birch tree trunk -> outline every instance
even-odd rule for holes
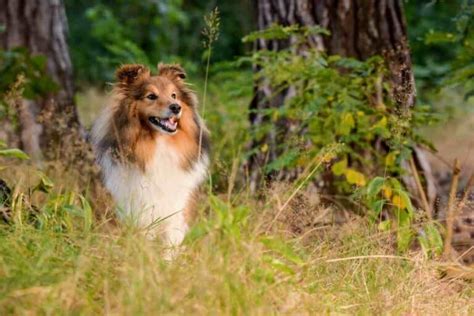
[[[31,54],[40,54],[47,57],[47,74],[59,84],[59,90],[53,95],[47,96],[41,100],[21,100],[17,107],[20,124],[20,137],[22,148],[33,157],[39,158],[44,154],[53,152],[52,147],[66,135],[58,135],[59,127],[62,133],[69,134],[73,131],[77,131],[80,125],[73,98],[74,94],[73,74],[71,61],[66,40],[67,32],[67,21],[62,0],[0,0],[0,23],[6,30],[0,34],[0,47],[7,50],[17,47],[26,47]]]
[[[286,26],[297,24],[305,26],[318,25],[329,30],[331,36],[313,35],[308,38],[308,45],[324,51],[331,55],[335,54],[364,60],[375,55],[383,56],[390,74],[389,80],[392,87],[391,95],[401,111],[409,111],[415,104],[416,94],[402,1],[398,0],[257,0],[255,4],[257,15],[258,30],[263,30],[274,24]],[[252,148],[259,148],[264,142],[269,148],[264,153],[260,151],[250,157],[249,166],[250,182],[254,188],[260,180],[262,167],[267,163],[275,159],[278,155],[276,144],[284,142],[285,133],[277,133],[283,129],[290,130],[285,121],[279,121],[264,139],[259,141],[254,140],[251,144]],[[271,107],[281,106],[293,93],[291,87],[274,98],[274,93],[268,84],[260,81],[255,88],[255,96],[250,105],[250,121],[252,125],[257,125],[268,119],[261,110]],[[289,47],[293,39],[291,38],[284,40],[274,40],[258,39],[255,44],[255,49],[260,50],[264,49],[277,51]],[[433,202],[436,192],[429,167],[425,158],[421,155],[417,160],[418,164],[425,171],[428,184],[428,194]],[[290,178],[294,175],[284,174],[272,175],[281,178]]]

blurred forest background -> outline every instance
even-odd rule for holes
[[[154,313],[245,314],[291,313],[428,314],[451,313],[472,314],[473,286],[462,281],[474,278],[474,208],[470,192],[474,179],[474,0],[305,1],[275,0],[98,0],[30,1],[0,0],[0,313],[59,312],[138,314]],[[201,218],[191,230],[178,265],[169,264],[161,259],[162,245],[146,243],[131,227],[118,228],[111,216],[113,204],[101,186],[87,134],[95,118],[109,100],[116,67],[128,63],[142,63],[154,70],[158,62],[182,64],[202,104],[199,110],[212,134],[212,168],[200,202]],[[441,283],[440,276],[452,277]]]

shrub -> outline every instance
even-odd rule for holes
[[[390,95],[390,85],[383,79],[388,76],[383,59],[375,56],[363,62],[350,58],[328,55],[318,50],[305,47],[306,37],[316,33],[326,33],[324,29],[293,26],[287,27],[275,26],[250,35],[244,39],[250,42],[258,38],[277,39],[292,37],[292,45],[280,51],[260,50],[247,59],[261,70],[255,74],[255,81],[268,83],[276,94],[291,88],[293,96],[277,107],[271,107],[261,110],[268,119],[261,124],[253,126],[253,138],[262,142],[271,129],[275,132],[275,125],[291,127],[291,133],[283,129],[276,130],[276,138],[281,140],[276,149],[278,156],[265,167],[264,172],[268,174],[284,169],[289,170],[306,168],[323,149],[338,148],[332,151],[333,164],[328,175],[331,180],[327,188],[332,194],[352,194],[352,199],[362,197],[362,201],[370,212],[378,216],[383,209],[391,209],[391,215],[396,219],[395,226],[410,227],[413,217],[413,207],[406,191],[396,177],[406,174],[401,164],[411,157],[413,148],[420,144],[430,145],[417,133],[417,128],[432,122],[433,116],[428,107],[421,106],[408,110],[400,109]],[[400,249],[407,249],[413,235],[411,230],[398,238]],[[392,195],[378,195],[383,185],[388,189],[394,190]],[[382,182],[375,192],[372,187],[380,178]],[[258,150],[265,152],[269,146],[264,143]],[[305,54],[294,54],[303,49]]]

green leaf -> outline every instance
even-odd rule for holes
[[[0,156],[11,158],[16,158],[22,160],[26,160],[30,159],[30,158],[26,153],[19,149],[15,148],[11,149],[4,149],[0,150]]]
[[[345,175],[347,180],[350,184],[354,184],[359,186],[363,186],[366,184],[366,180],[365,176],[361,173],[353,169],[348,168],[348,169],[345,170]]]
[[[286,259],[298,265],[300,265],[304,264],[304,260],[300,257],[290,245],[286,243],[279,239],[273,238],[262,238],[261,242],[268,248],[274,251],[282,256]]]
[[[278,171],[280,170],[294,165],[300,154],[300,152],[296,149],[291,149],[286,152],[270,163],[265,166],[265,173],[269,173],[273,171]]]
[[[443,240],[440,232],[438,227],[433,223],[427,223],[423,228],[418,237],[418,239],[425,255],[430,258],[433,254],[440,255],[443,251]]]
[[[374,177],[369,183],[367,187],[367,194],[369,198],[370,199],[375,197],[381,190],[385,182],[385,178],[381,177]]]
[[[370,207],[374,212],[377,217],[382,211],[385,204],[385,200],[383,199],[379,200],[377,200],[372,203],[371,203]]]
[[[344,136],[349,135],[351,131],[355,126],[355,121],[353,115],[350,113],[344,113],[341,118],[340,124],[338,125],[337,130],[338,134]]]
[[[52,181],[43,173],[42,172],[38,172],[40,179],[39,183],[34,187],[33,191],[38,191],[46,193],[49,193],[53,187],[54,185]]]
[[[410,219],[413,217],[414,213],[414,209],[409,196],[405,191],[401,191],[397,193],[400,195],[400,196],[403,202],[404,205],[405,203],[405,208],[408,212]]]
[[[270,256],[264,256],[263,260],[269,264],[275,269],[279,271],[290,275],[294,275],[295,273],[295,271],[286,263],[276,258],[274,258]]]
[[[297,25],[283,26],[276,24],[274,24],[269,27],[263,30],[257,31],[246,36],[241,40],[245,43],[254,41],[258,39],[268,39],[266,40],[275,39],[285,39],[295,34],[300,33],[304,30]]]
[[[348,161],[347,163],[347,159],[344,159],[332,165],[331,169],[334,174],[334,175],[338,176],[343,175],[347,167]]]
[[[82,217],[84,217],[84,214],[82,209],[76,205],[70,205],[68,204],[63,206],[63,210],[75,216]]]

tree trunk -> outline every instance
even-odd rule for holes
[[[0,34],[0,46],[6,50],[18,47],[26,47],[32,55],[39,54],[47,56],[47,74],[60,85],[59,91],[40,100],[21,100],[17,107],[18,116],[20,123],[20,138],[23,149],[34,157],[39,158],[43,154],[50,155],[58,141],[64,143],[64,133],[70,134],[79,130],[79,122],[77,112],[73,101],[74,89],[72,67],[66,40],[67,32],[67,22],[63,2],[59,0],[0,0],[0,25],[5,26],[5,31]],[[68,142],[73,140],[66,137]]]
[[[286,26],[297,24],[304,26],[318,25],[330,31],[330,36],[313,35],[308,38],[308,46],[326,51],[329,55],[339,55],[364,60],[375,55],[383,56],[390,74],[390,80],[392,88],[391,95],[400,109],[407,112],[414,105],[416,95],[403,8],[401,0],[257,0],[256,5],[258,29],[263,30],[274,24]],[[261,110],[266,108],[281,106],[287,98],[292,98],[292,88],[275,97],[269,85],[264,82],[259,82],[255,88],[255,96],[250,106],[250,121],[252,125],[257,125],[268,119]],[[259,151],[249,158],[250,184],[255,188],[261,177],[261,168],[278,156],[275,145],[285,141],[285,134],[278,139],[277,135],[283,134],[275,132],[281,127],[277,124],[272,131],[261,142],[253,141],[252,148],[260,148],[263,143],[268,144],[269,148],[263,152]],[[284,40],[274,40],[258,39],[255,44],[255,49],[280,50],[289,47],[293,39],[291,38]],[[435,189],[428,173],[430,199],[434,200]],[[273,176],[280,179],[293,177],[285,172]],[[419,165],[426,165],[424,159],[420,157]],[[287,125],[283,120],[279,125]],[[291,130],[290,126],[286,126],[287,130]]]

